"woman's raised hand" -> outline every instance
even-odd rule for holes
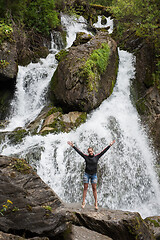
[[[66,142],[71,146],[73,147],[75,145],[70,141]]]

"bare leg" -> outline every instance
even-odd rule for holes
[[[82,206],[85,206],[85,200],[87,192],[88,187],[88,183],[84,183],[83,197],[83,199]],[[85,207],[83,207],[83,208],[84,208]]]
[[[98,205],[97,200],[97,185],[98,184],[94,183],[92,185],[93,194],[95,202],[95,209],[98,209],[98,206],[97,203]]]

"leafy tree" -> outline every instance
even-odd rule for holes
[[[54,28],[58,25],[59,21],[57,12],[55,10],[55,1],[53,0],[38,0],[34,1],[29,1],[27,6],[27,10],[25,14],[25,22],[26,26],[27,26],[34,29],[39,32],[47,33],[48,34],[50,30]]]
[[[0,18],[6,18],[6,16],[8,13],[13,16],[14,16],[15,21],[16,19],[19,20],[23,20],[23,17],[26,7],[27,0],[0,0]]]
[[[152,38],[152,39],[157,37],[158,30],[159,26],[158,25],[160,20],[159,19],[159,9],[160,5],[158,0],[113,0],[113,3],[112,10],[116,18],[122,21],[125,27],[130,29],[135,30],[138,36]]]
[[[33,28],[35,30],[44,34],[49,34],[49,31],[54,28],[59,24],[58,14],[55,10],[55,0],[4,0],[0,0],[0,18],[4,20],[7,22],[12,18],[15,22],[19,22],[29,28]]]
[[[145,39],[151,45],[154,52],[154,60],[156,69],[155,73],[153,77],[154,84],[156,84],[160,90],[160,79],[159,81],[160,75],[160,20],[159,16],[160,2],[159,0],[113,0],[113,4],[112,9],[114,15],[119,21],[118,25],[117,26],[118,31],[120,31],[122,36],[124,34],[122,33],[128,29],[135,32],[137,36],[138,36]]]

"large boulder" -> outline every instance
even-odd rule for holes
[[[110,96],[112,92],[114,84],[115,84],[118,66],[118,60],[117,47],[115,41],[109,36],[107,32],[99,32],[97,35],[93,36],[91,40],[84,44],[79,45],[74,47],[71,47],[62,60],[60,61],[51,81],[50,90],[50,94],[51,100],[55,102],[65,109],[65,110],[72,111],[76,110],[89,112],[91,110],[99,106],[103,100]]]
[[[57,236],[65,232],[68,228],[68,223],[66,213],[62,212],[56,211],[59,207],[64,205],[59,198],[53,191],[53,190],[46,185],[33,170],[23,159],[19,159],[2,156],[0,156],[0,216],[0,231],[8,233],[14,233],[28,237],[41,236],[52,237]]]
[[[98,211],[94,211],[94,206],[92,209],[90,206],[86,206],[85,209],[81,210],[80,205],[76,204],[67,204],[66,206],[66,210],[72,214],[73,214],[73,217],[72,224],[78,226],[82,226],[95,232],[97,232],[103,236],[103,237],[99,239],[105,239],[104,237],[106,236],[114,240],[153,240],[155,239],[153,234],[152,233],[149,229],[147,225],[141,217],[139,213],[135,212],[131,212],[118,210],[112,210],[103,208],[99,208]],[[90,237],[90,238],[87,239],[94,239],[95,238]],[[73,230],[73,237],[74,235],[74,228]],[[85,239],[86,239],[88,238],[86,236]],[[74,237],[73,240],[75,240]],[[106,240],[108,239],[107,237]]]

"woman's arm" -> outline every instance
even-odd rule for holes
[[[67,143],[76,150],[76,152],[82,156],[84,159],[86,155],[80,151],[77,147],[74,146],[73,142],[68,141]]]
[[[107,151],[115,142],[115,140],[114,140],[108,145],[110,146],[108,146],[104,149],[98,154],[95,156],[98,156],[99,159],[103,154],[107,152]]]

